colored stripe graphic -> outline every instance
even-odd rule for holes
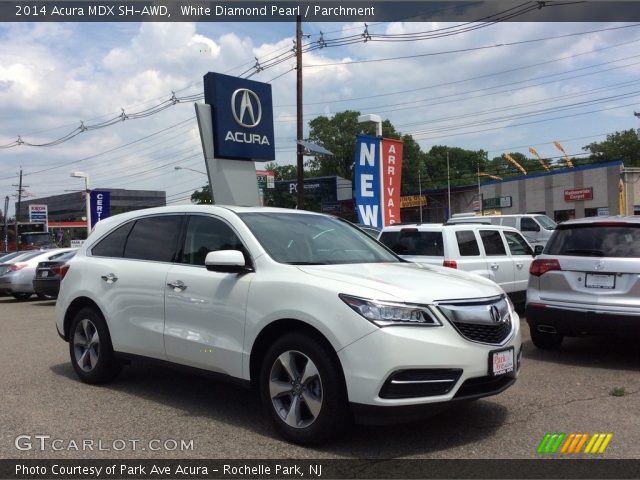
[[[553,432],[545,434],[537,449],[537,454],[577,454],[581,453],[590,454],[603,454],[613,437],[613,433],[569,433],[569,434]],[[587,447],[583,450],[585,443]]]

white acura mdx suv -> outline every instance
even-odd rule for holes
[[[340,219],[310,212],[270,208],[207,206],[174,206],[135,211],[111,217],[98,223],[65,274],[56,307],[58,333],[69,343],[71,362],[81,381],[100,384],[114,379],[126,362],[142,357],[205,370],[256,387],[277,429],[288,440],[303,444],[321,443],[341,432],[354,416],[359,422],[373,423],[414,418],[437,410],[433,405],[497,394],[515,383],[521,360],[520,320],[501,288],[491,281],[450,269],[406,262],[358,228]]]

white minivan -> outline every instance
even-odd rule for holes
[[[455,225],[429,224],[394,225],[386,227],[382,230],[379,241],[403,258],[410,261],[423,264],[444,266],[461,270],[476,274],[496,282],[512,299],[514,303],[523,305],[525,301],[529,267],[533,259],[533,250],[525,238],[514,228],[493,225],[485,223],[463,223]]]
[[[538,245],[545,246],[547,242],[556,228],[557,224],[545,214],[524,214],[502,215],[491,215],[479,216],[472,213],[455,215],[447,221],[447,224],[472,223],[488,223],[516,228],[522,233],[530,244],[534,246]]]

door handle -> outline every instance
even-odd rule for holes
[[[180,292],[185,291],[187,287],[182,281],[178,280],[174,282],[167,283],[167,286],[172,289],[176,292]]]
[[[490,268],[494,270],[497,270],[499,267],[499,265],[495,263],[494,264],[490,264]]]
[[[115,283],[118,279],[118,278],[115,274],[111,273],[110,273],[106,275],[102,275],[101,277],[106,283],[111,284]]]

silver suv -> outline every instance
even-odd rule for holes
[[[640,217],[592,217],[563,223],[558,226],[541,255],[531,264],[527,295],[526,318],[530,328],[532,341],[537,347],[546,349],[559,347],[564,336],[580,336],[594,334],[618,334],[627,335],[640,333]]]

